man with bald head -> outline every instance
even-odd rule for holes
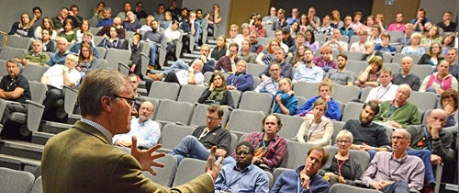
[[[396,85],[406,84],[410,86],[413,91],[418,91],[420,87],[421,84],[420,77],[411,72],[411,71],[413,64],[413,60],[410,56],[406,56],[402,58],[401,63],[400,65],[401,69],[400,73],[395,74],[392,80],[392,83]]]
[[[100,31],[95,35],[99,36],[110,37],[110,29],[112,26],[115,27],[116,30],[119,38],[121,39],[125,39],[125,30],[123,26],[122,25],[122,19],[118,17],[116,17],[113,19],[113,23],[110,25],[103,26]]]
[[[114,145],[124,147],[131,147],[132,143],[132,136],[136,136],[138,141],[136,146],[142,149],[148,149],[152,147],[157,144],[159,139],[160,139],[161,135],[160,125],[156,122],[152,120],[154,113],[155,108],[153,104],[148,101],[144,101],[141,105],[139,109],[138,117],[131,120],[131,128],[128,133],[115,135],[113,138]]]
[[[68,43],[67,39],[60,37],[58,37],[57,40],[57,52],[52,55],[51,56],[49,61],[48,62],[48,66],[50,66],[50,67],[56,64],[63,64],[65,63],[65,59],[69,53],[67,50]]]
[[[42,52],[42,44],[41,40],[34,40],[32,43],[32,50],[31,50],[25,54],[15,59],[15,60],[25,66],[26,65],[31,64],[36,65],[47,66],[47,64],[49,60],[49,56],[45,53]]]
[[[380,106],[380,112],[375,116],[375,121],[379,121],[388,126],[399,129],[401,128],[405,128],[409,125],[419,125],[420,121],[419,114],[417,106],[412,103],[406,100],[410,97],[411,91],[410,85],[405,84],[401,84],[397,89],[394,100],[382,102]]]
[[[407,148],[409,147],[411,140],[411,136],[409,132],[404,129],[397,129],[392,134],[392,146],[393,152],[389,152],[383,151],[377,152],[375,156],[362,176],[362,181],[365,185],[376,189],[385,193],[409,193],[411,188],[420,191],[423,187],[425,168],[422,160],[418,157],[410,155],[407,155]]]

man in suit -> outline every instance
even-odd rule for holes
[[[44,149],[42,160],[42,168],[43,190],[48,193],[73,192],[109,192],[113,193],[130,192],[197,192],[214,193],[214,187],[213,182],[217,177],[221,168],[221,158],[214,162],[216,147],[212,148],[207,162],[206,173],[199,176],[190,182],[180,186],[169,189],[153,182],[143,175],[142,171],[149,171],[152,175],[156,174],[152,167],[163,167],[163,164],[154,161],[165,155],[153,153],[162,146],[157,145],[148,150],[138,150],[137,145],[137,137],[132,138],[131,154],[112,146],[112,136],[129,132],[130,128],[130,119],[137,114],[134,105],[136,100],[134,93],[127,76],[115,70],[99,69],[90,72],[81,86],[78,97],[80,104],[82,119],[76,122],[73,127],[55,136],[49,140]]]

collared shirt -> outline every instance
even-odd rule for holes
[[[269,93],[273,95],[274,96],[279,89],[278,81],[276,81],[270,78],[267,79],[259,84],[254,91],[260,93]]]
[[[421,159],[415,156],[407,155],[403,158],[399,160],[393,159],[391,152],[383,152],[379,151],[381,152],[377,152],[374,158],[369,165],[367,169],[364,173],[362,177],[362,181],[365,185],[369,186],[370,183],[374,181],[378,182],[385,181],[394,182],[400,180],[407,182],[410,189],[421,190],[423,187],[425,171],[425,166]]]
[[[181,85],[187,85],[188,83],[189,74],[188,70],[179,70],[175,73],[180,84]],[[205,79],[204,74],[203,76],[202,72],[196,72],[194,73],[195,85],[202,85]]]
[[[67,50],[66,52],[62,54],[58,51],[51,56],[49,61],[48,62],[48,66],[50,66],[50,67],[56,64],[63,64],[65,63],[65,59],[66,57],[69,53]]]
[[[251,164],[242,170],[242,171],[237,168],[237,163],[232,163],[223,166],[215,183],[215,188],[216,192],[220,192],[220,190],[230,192],[245,192],[264,193],[268,193],[269,189],[269,181],[268,177],[264,171],[255,165]]]
[[[131,141],[132,137],[132,136],[136,136],[138,140],[137,146],[141,147],[150,148],[155,145],[156,145],[161,135],[160,125],[156,122],[152,120],[149,119],[144,122],[140,123],[139,122],[139,118],[133,118],[131,121],[131,129],[128,133],[122,134],[118,134],[113,137],[113,142],[116,142],[118,140],[126,140]]]
[[[99,124],[95,122],[88,119],[82,118],[81,121],[95,128],[103,134],[109,142],[111,145],[112,143],[112,139],[113,135],[105,128]]]
[[[63,89],[64,84],[64,75],[63,71],[64,65],[54,65],[45,72],[44,75],[48,77],[46,84],[55,87],[59,89]],[[81,78],[81,74],[74,68],[73,69],[69,71],[68,76],[70,79],[74,84],[74,86],[78,85],[79,82]]]
[[[282,137],[278,135],[276,135],[270,142],[268,147],[266,148],[264,153],[262,156],[263,163],[267,164],[268,166],[272,168],[277,167],[279,166],[284,156],[286,155],[287,151],[287,141]],[[243,140],[250,142],[254,147],[256,149],[260,148],[262,145],[263,140],[264,132],[253,132],[248,134],[246,138]]]
[[[318,83],[323,80],[324,73],[323,69],[315,65],[311,67],[306,66],[306,64],[303,64],[298,66],[296,71],[295,72],[292,83],[293,82],[294,83],[298,81],[301,81],[313,83]]]
[[[29,62],[38,63],[43,66],[47,64],[50,59],[48,55],[47,54],[42,52],[38,53],[33,53],[33,51],[29,51],[29,52],[25,54],[20,57],[21,59],[25,59],[29,61]]]
[[[377,87],[371,89],[368,96],[367,97],[365,102],[368,102],[372,100],[377,99],[381,100],[382,102],[384,101],[393,100],[395,97],[396,91],[398,87],[398,86],[391,83],[390,83],[385,87],[384,87],[381,85]]]
[[[295,170],[288,170],[282,173],[278,178],[272,188],[271,193],[324,193],[328,193],[330,188],[329,184],[321,175],[315,174],[310,177],[310,182],[309,184],[310,188],[306,191],[300,182],[300,172],[305,168],[304,164]]]

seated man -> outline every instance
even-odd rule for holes
[[[123,134],[118,134],[113,137],[113,143],[118,146],[130,148],[132,144],[132,136],[137,136],[137,146],[141,149],[149,149],[158,143],[159,138],[160,140],[161,134],[160,125],[156,122],[152,120],[154,113],[154,106],[150,101],[145,101],[140,106],[138,118],[133,118],[131,121],[130,132]]]
[[[260,44],[257,39],[258,37],[257,32],[253,31],[251,31],[249,36],[249,40],[251,45],[250,50],[251,53],[255,53],[257,54],[261,53],[264,49],[264,45]]]
[[[253,146],[250,142],[242,141],[237,145],[236,150],[236,163],[228,164],[223,166],[215,183],[215,188],[216,192],[245,192],[264,193],[268,193],[269,189],[269,181],[268,177],[265,172],[261,169],[252,164],[255,151]]]
[[[312,83],[319,83],[323,78],[324,74],[324,70],[321,68],[315,65],[315,63],[313,60],[314,55],[313,54],[312,50],[308,48],[306,48],[304,52],[303,60],[299,63],[302,63],[297,68],[293,77],[293,83],[295,83],[299,81],[302,81]]]
[[[385,101],[390,101],[394,99],[398,86],[399,85],[394,85],[391,83],[392,79],[392,73],[390,68],[383,67],[380,72],[379,78],[380,85],[371,89],[365,101],[365,102],[374,101],[378,104],[380,104]]]
[[[154,67],[156,63],[155,64],[157,49],[158,51],[158,47],[166,48],[166,45],[167,41],[164,32],[159,26],[159,25],[158,21],[153,20],[155,21],[151,21],[151,25],[152,31],[147,31],[143,37],[143,41],[144,40],[151,43],[150,58],[149,68]],[[159,64],[159,66],[163,65],[164,64]]]
[[[355,75],[352,71],[348,70],[345,68],[347,64],[348,60],[348,59],[347,55],[343,54],[339,54],[337,57],[337,69],[331,69],[329,70],[324,78],[327,78],[331,80],[335,84],[339,84],[344,85],[353,86],[355,79]]]
[[[203,63],[201,60],[195,60],[187,70],[177,69],[175,70],[170,68],[167,70],[171,69],[171,71],[167,73],[164,79],[165,82],[174,82],[183,86],[188,84],[193,85],[202,85],[204,82],[205,77],[202,73]]]
[[[401,63],[400,65],[401,69],[400,73],[395,74],[392,80],[392,83],[396,85],[407,84],[410,86],[413,91],[418,91],[420,87],[421,83],[420,78],[419,76],[411,72],[411,71],[413,64],[413,60],[410,56],[406,56],[402,58]]]
[[[100,27],[103,28],[101,27],[112,25],[113,21],[113,18],[111,18],[111,8],[107,7],[106,6],[103,10],[103,18],[99,20],[96,26],[96,27]]]
[[[325,42],[323,46],[329,46],[330,48],[338,50],[341,53],[345,51],[348,51],[348,43],[340,40],[341,36],[341,33],[339,29],[335,28],[333,31],[333,38],[330,40],[326,42]]]
[[[367,168],[362,177],[362,181],[366,186],[374,188],[385,193],[409,193],[411,188],[412,189],[420,191],[423,187],[425,168],[421,159],[415,156],[407,155],[407,149],[411,141],[411,137],[408,131],[404,129],[397,129],[392,134],[392,144],[393,152],[378,152]]]
[[[229,54],[230,55],[224,56],[223,56],[219,59],[215,65],[215,71],[219,71],[223,73],[231,73],[231,72],[235,73],[236,71],[236,64],[239,60],[238,56],[237,58],[239,47],[237,43],[231,43],[228,48]]]
[[[64,65],[55,65],[48,69],[43,75],[41,79],[41,83],[45,84],[49,87],[46,93],[46,98],[43,103],[45,107],[43,114],[45,118],[49,118],[50,114],[49,114],[51,109],[55,108],[56,102],[60,99],[64,99],[63,86],[71,87],[75,87],[79,82],[81,78],[81,74],[77,71],[75,67],[77,66],[78,62],[78,57],[72,54],[66,56]]]
[[[122,24],[126,31],[137,32],[139,28],[140,29],[142,25],[137,21],[136,20],[135,16],[137,16],[131,11],[127,11],[126,14],[126,19]]]
[[[291,170],[283,172],[277,179],[270,193],[298,192],[305,193],[328,193],[330,188],[328,183],[323,177],[318,174],[319,169],[321,169],[327,162],[329,158],[329,152],[322,147],[314,146],[309,149],[304,165],[300,166],[295,170]]]
[[[383,122],[384,125],[387,126],[399,129],[401,128],[405,128],[409,125],[420,125],[420,119],[418,109],[413,103],[407,101],[411,93],[411,89],[409,85],[403,84],[397,88],[394,100],[382,102],[380,106],[380,112],[376,115],[375,120]]]
[[[179,29],[183,30],[183,34],[184,32],[182,43],[183,41],[183,47],[186,51],[190,51],[191,52],[193,50],[189,50],[190,44],[190,39],[188,35],[196,37],[195,38],[195,42],[198,43],[199,43],[199,39],[201,35],[200,35],[202,30],[199,22],[197,21],[196,20],[196,12],[192,11],[191,10],[188,16],[188,19],[184,19],[184,21],[182,21],[179,27]]]
[[[78,54],[79,54],[82,46],[82,44],[86,43],[90,45],[93,55],[95,58],[99,58],[99,54],[97,49],[96,48],[92,43],[93,35],[91,32],[84,32],[83,37],[83,41],[75,44],[69,51]]]
[[[0,108],[4,108],[4,110],[0,111],[0,114],[3,113],[1,123],[3,126],[13,112],[21,112],[25,113],[27,111],[25,101],[31,99],[31,95],[28,81],[20,72],[20,64],[11,59],[6,62],[6,67],[8,74],[3,77],[0,83]],[[13,103],[7,102],[4,100],[17,102],[19,103]]]
[[[49,60],[50,60],[49,56],[45,53],[42,52],[42,42],[39,40],[34,40],[32,43],[32,50],[21,56],[15,59],[15,60],[25,66],[26,65],[31,64],[36,65],[47,66]]]
[[[99,36],[110,37],[110,29],[111,27],[115,27],[116,31],[118,35],[118,38],[123,39],[125,39],[125,30],[122,25],[122,21],[121,18],[117,17],[115,17],[110,25],[104,25],[101,29],[96,35]]]
[[[281,69],[280,74],[283,78],[288,78],[292,79],[293,77],[292,75],[293,69],[291,64],[285,62],[285,51],[281,48],[276,48],[274,51],[275,60],[273,63],[275,62],[279,64]],[[267,66],[265,69],[259,76],[261,79],[263,81],[269,78],[270,75],[269,70],[271,68],[269,68],[272,63],[271,64]]]
[[[273,95],[274,96],[279,89],[279,82],[281,79],[282,78],[280,74],[281,74],[281,68],[279,63],[274,62],[268,66],[269,70],[269,74],[272,76],[263,81],[256,87],[254,91],[258,93],[269,93]]]
[[[57,47],[58,51],[51,56],[49,61],[48,62],[48,66],[52,67],[53,66],[56,64],[64,64],[67,56],[70,53],[67,51],[68,41],[64,38],[58,38],[57,41]]]
[[[209,156],[209,151],[212,146],[217,146],[216,157],[226,157],[230,148],[231,142],[231,136],[229,131],[224,128],[221,124],[224,112],[222,107],[215,105],[208,106],[206,120],[207,126],[201,126],[195,129],[192,135],[187,136],[182,139],[179,143],[171,152],[177,159],[177,166],[184,158],[189,157],[194,158],[202,160],[206,160]]]

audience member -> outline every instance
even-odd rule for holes
[[[326,78],[330,79],[333,83],[343,85],[353,86],[355,79],[355,73],[345,68],[348,62],[348,58],[347,55],[343,54],[338,54],[337,59],[337,69],[330,69],[324,78]]]
[[[314,145],[322,146],[326,146],[331,144],[331,140],[333,132],[333,125],[332,121],[324,116],[327,109],[327,102],[322,99],[318,99],[313,103],[311,111],[309,113],[313,116],[306,115],[305,120],[301,125],[299,129],[297,134],[294,139],[302,143],[306,143]]]
[[[287,55],[292,56],[296,49],[297,49],[297,44],[296,46],[295,40],[290,34],[290,29],[288,27],[284,27],[282,30],[282,41],[286,46],[287,44],[288,50],[286,52]]]
[[[395,22],[390,24],[387,30],[388,31],[395,31],[404,32],[405,30],[405,23],[403,22],[404,16],[405,15],[401,12],[397,12],[399,13],[396,13]]]
[[[247,66],[247,62],[243,60],[239,60],[236,64],[236,72],[228,77],[226,81],[228,90],[238,90],[242,92],[249,91],[253,89],[254,83],[254,79],[252,74],[246,72]]]
[[[49,61],[48,62],[48,66],[52,67],[53,65],[58,64],[64,64],[64,63],[69,52],[67,51],[68,41],[64,38],[59,37],[58,39],[57,37],[57,49],[56,53],[52,54]]]
[[[131,10],[132,8],[131,4],[129,2],[125,2],[124,5],[124,10],[118,13],[117,16],[118,17],[119,17],[124,21],[128,21],[128,12],[132,11],[131,12],[133,11]],[[133,19],[136,20],[137,20],[137,18]]]
[[[458,49],[456,48],[449,48],[448,50],[445,58],[448,62],[450,66],[450,68],[449,73],[455,77],[457,80],[458,78]]]
[[[281,29],[289,25],[288,24],[286,21],[285,14],[285,10],[281,8],[277,10],[277,19],[272,25],[272,29],[273,31]]]
[[[145,24],[141,26],[140,30],[139,28],[139,33],[143,36],[144,36],[146,32],[151,31],[152,31],[151,26],[151,22],[156,19],[151,15],[148,15],[145,20]]]
[[[413,34],[414,28],[413,24],[409,23],[408,22],[405,26],[405,28],[403,36],[398,38],[396,42],[400,44],[402,46],[407,46],[411,44],[411,35]]]
[[[91,32],[85,32],[83,38],[81,42],[74,44],[70,50],[70,52],[72,52],[76,54],[79,54],[80,50],[81,50],[82,44],[87,44],[91,47],[92,53],[95,56],[93,57],[99,58],[99,54],[97,50],[92,42],[93,36]]]
[[[448,117],[444,126],[445,127],[451,127],[455,125],[456,125],[457,119],[458,100],[458,91],[452,89],[448,89],[443,92],[440,97],[440,105],[442,109],[446,112]]]
[[[287,78],[292,79],[292,72],[293,70],[291,65],[285,62],[285,53],[283,49],[278,47],[274,50],[274,54],[275,60],[274,62],[280,64],[281,70],[281,72],[280,73],[283,78]],[[260,75],[261,80],[263,81],[267,79],[270,76],[269,71],[269,66],[274,63],[273,62],[269,64],[268,65],[265,69]]]
[[[79,43],[83,42],[84,34],[85,33],[91,33],[90,28],[89,20],[83,19],[85,20],[82,20],[80,25],[76,32],[77,39],[77,43]],[[91,41],[92,45],[94,45],[94,41],[92,37],[91,36]]]
[[[314,54],[320,49],[320,45],[318,41],[315,40],[315,36],[312,30],[307,30],[304,32],[305,36],[305,45],[313,51],[313,55]]]
[[[204,76],[202,72],[203,67],[203,63],[201,60],[197,59],[193,61],[194,62],[190,65],[191,66],[184,69],[171,67],[163,72],[165,73],[161,75],[161,78],[164,77],[164,81],[167,82],[174,82],[178,84],[183,86],[188,84],[193,85],[203,85],[204,81]]]
[[[98,23],[97,23],[96,27],[100,27],[109,26],[113,24],[114,20],[115,19],[111,18],[111,8],[107,7],[106,6],[103,10],[103,18],[99,19]],[[121,22],[121,17],[120,19],[120,24]]]
[[[340,14],[339,10],[335,9],[333,10],[332,10],[330,14],[331,20],[331,24],[330,24],[333,28],[338,29],[340,29],[344,24],[342,20],[341,22]]]
[[[385,32],[381,34],[381,42],[380,44],[376,44],[374,49],[376,50],[374,51],[386,52],[391,53],[389,54],[394,55],[396,52],[396,48],[390,45],[390,38],[391,38],[389,33]]]
[[[341,28],[339,28],[341,35],[345,35],[349,37],[350,40],[351,38],[355,33],[354,29],[351,27],[352,17],[350,16],[346,16],[344,20],[344,26],[343,24]]]
[[[315,29],[314,33],[317,33],[324,34],[327,38],[331,36],[332,34],[333,29],[330,24],[330,17],[329,15],[325,15],[320,26],[316,28],[313,29]]]
[[[295,97],[295,93],[292,89],[292,83],[290,79],[288,78],[282,78],[279,82],[279,90],[274,96],[274,106],[272,112],[273,113],[277,113],[287,115],[295,115],[296,112],[298,108],[298,100],[296,96]]]
[[[421,48],[420,43],[422,36],[420,33],[413,33],[411,37],[411,45],[403,47],[402,51],[401,49],[401,54],[419,55],[421,55],[421,57],[424,53],[425,55],[425,51],[424,47],[422,47]]]
[[[325,110],[325,117],[332,119],[339,120],[341,116],[340,111],[340,107],[338,103],[331,97],[331,95],[333,91],[333,84],[330,79],[326,79],[322,81],[321,81],[318,86],[318,92],[319,96],[309,98],[298,111],[297,115],[302,116],[304,116],[311,113],[314,109],[314,105],[316,101],[320,99],[326,102],[327,104]]]
[[[311,7],[308,9],[308,13],[307,18],[308,19],[310,28],[314,30],[318,28],[319,28],[320,24],[321,24],[320,19],[317,15],[316,17],[316,11],[315,7]]]
[[[48,55],[47,54],[42,52],[42,42],[39,40],[33,40],[32,43],[32,50],[31,50],[28,52],[17,58],[15,58],[15,61],[20,63],[24,66],[30,64],[34,65],[47,66],[48,63],[50,59]]]
[[[64,23],[66,20],[68,16],[68,9],[66,7],[62,7],[58,15],[59,16],[53,17],[51,19],[54,25],[54,28],[58,34],[63,31],[64,31],[64,27],[65,27]]]
[[[359,31],[355,34],[358,35],[359,35],[359,41],[352,43],[350,47],[350,52],[358,52],[362,53],[367,54],[367,50],[365,46],[367,42],[368,32],[366,31]],[[373,48],[374,50],[374,45]]]
[[[362,12],[358,11],[354,13],[353,22],[352,20],[351,26],[354,30],[355,31],[357,32],[359,28],[363,25],[361,22],[362,14],[363,16]]]
[[[251,44],[250,51],[252,53],[254,53],[258,55],[259,54],[263,51],[264,51],[264,45],[259,44],[258,40],[257,39],[258,37],[257,32],[251,31],[250,33],[249,40]]]
[[[74,28],[79,27],[81,24],[83,20],[83,16],[82,18],[79,14],[79,7],[76,5],[74,4],[70,6],[70,10],[68,12],[68,18],[70,18],[74,23]]]
[[[374,43],[375,45],[380,44],[381,44],[382,38],[382,30],[380,26],[378,25],[375,25],[371,26],[371,33],[369,33],[370,35],[367,40],[368,41],[370,41]]]
[[[456,32],[457,30],[457,23],[453,22],[452,19],[452,12],[450,11],[445,11],[443,14],[442,21],[437,23],[437,27],[438,26],[443,29],[444,32]]]
[[[379,85],[377,81],[380,75],[380,71],[383,65],[383,61],[381,57],[377,56],[374,56],[369,60],[367,68],[364,71],[360,72],[354,84],[362,88],[367,87],[375,87]]]
[[[291,59],[289,63],[294,67],[298,67],[299,66],[301,62],[300,62],[304,57],[304,53],[306,49],[306,46],[302,45],[299,45],[297,50],[295,54],[294,54],[292,59]],[[299,36],[301,35],[297,36],[297,37],[301,37]]]
[[[100,3],[99,1],[97,5],[95,9],[94,7],[94,13],[93,18],[100,20],[100,19],[104,18],[104,14],[105,2],[101,1]]]
[[[164,4],[160,3],[157,8],[156,12],[154,12],[151,14],[155,19],[160,21],[163,20],[164,20],[165,13],[166,9]],[[169,11],[171,14],[171,15],[173,14]]]
[[[64,30],[62,30],[59,34],[58,32],[58,36],[63,38],[67,39],[67,40],[69,44],[73,44],[77,41],[77,37],[75,32],[73,31],[74,25],[72,20],[70,19],[66,19],[64,22]]]
[[[136,32],[141,28],[141,24],[137,21],[135,19],[136,15],[131,11],[127,11],[129,12],[126,12],[126,19],[122,24],[123,28],[127,31]]]
[[[150,43],[151,44],[150,55],[149,68],[157,66],[155,60],[156,62],[156,54],[161,46],[161,48],[166,48],[167,44],[167,40],[164,34],[164,32],[159,26],[158,21],[154,20],[150,22],[152,30],[152,31],[147,31],[143,37],[143,40]],[[159,64],[160,67],[164,64]]]
[[[364,45],[366,51],[364,53],[366,54],[362,57],[362,61],[366,61],[368,62],[376,56],[379,56],[381,60],[383,58],[383,54],[379,51],[377,51],[375,50],[375,46],[373,42],[366,42]]]
[[[34,34],[34,38],[37,39],[42,39],[42,32],[44,29],[48,30],[48,32],[50,36],[51,39],[56,39],[57,35],[57,33],[54,29],[54,27],[53,23],[49,17],[44,17],[42,21],[42,25],[38,26],[35,27]]]
[[[429,64],[433,67],[431,68],[436,68],[439,62],[440,61],[444,59],[444,57],[441,52],[441,47],[440,43],[436,42],[437,43],[433,43],[429,46],[429,50],[426,53],[422,55],[418,62],[418,64]]]
[[[333,59],[332,53],[332,49],[331,44],[327,44],[327,43],[323,45],[320,50],[321,54],[321,56],[318,56],[314,58],[313,63],[317,66],[321,68],[322,68],[325,73],[329,71],[331,69],[336,69],[337,67],[336,63]]]
[[[447,50],[448,52],[449,48],[454,48],[455,44],[455,33],[448,32],[446,33],[445,33],[443,37],[441,42],[442,48],[442,55],[447,55]]]
[[[299,22],[299,11],[297,7],[293,7],[295,8],[292,8],[292,13],[291,11],[292,17],[287,18],[286,23],[287,21],[287,24],[291,26],[293,23],[293,22],[297,21],[295,22]]]
[[[297,70],[296,70],[294,75],[293,76],[293,83],[300,81],[308,82],[312,83],[316,83],[321,82],[324,76],[324,70],[320,67],[316,66],[314,61],[313,59],[313,55],[312,50],[308,49],[306,49],[304,53],[303,59],[301,60],[297,66]]]
[[[177,20],[173,20],[172,18],[172,14],[168,11],[167,10],[164,14],[164,18],[163,20],[155,19],[158,20],[161,28],[166,29],[170,28],[173,21],[176,21],[178,24],[178,21]]]
[[[272,6],[274,7],[270,7],[269,14],[268,16],[263,18],[262,24],[268,24],[268,25],[272,24],[277,21],[277,14],[276,7]]]
[[[143,3],[139,1],[139,3],[138,1],[135,5],[135,7],[134,11],[133,11],[136,16],[136,17],[138,20],[143,19],[147,17],[147,13],[143,10],[142,11],[143,7]]]
[[[261,82],[254,90],[255,92],[260,93],[269,93],[273,95],[274,96],[279,89],[279,82],[282,77],[281,74],[281,66],[279,63],[273,62],[272,64],[268,66],[270,77],[269,77]]]
[[[304,192],[325,193],[329,192],[329,183],[318,174],[319,169],[320,169],[327,163],[329,156],[329,152],[322,147],[317,146],[313,146],[308,150],[306,159],[304,165],[300,166],[295,170],[291,170],[283,172],[277,179],[270,193],[296,192]]]
[[[213,60],[218,61],[221,57],[226,55],[227,51],[227,47],[226,46],[227,40],[225,36],[223,35],[222,35],[217,38],[217,46],[212,50],[210,54],[210,58],[215,59]]]
[[[107,49],[113,48],[120,49],[122,48],[122,41],[119,37],[119,36],[115,27],[111,26],[110,29],[110,34],[108,37],[104,37],[102,41],[96,46],[99,47],[103,47]]]
[[[378,78],[380,85],[371,89],[365,101],[366,102],[373,101],[377,103],[378,104],[380,104],[385,101],[390,101],[394,99],[398,86],[391,83],[391,82],[393,78],[392,72],[390,68],[383,67],[380,72],[379,78]]]
[[[437,94],[438,96],[442,94],[445,90],[450,89],[450,88],[456,90],[458,89],[458,81],[454,76],[449,73],[450,66],[446,60],[441,60],[437,66],[437,71],[426,77],[424,79],[420,87],[419,91],[422,92],[433,92]]]
[[[427,17],[426,19],[426,10],[422,8],[419,8],[417,12],[416,18],[413,19],[409,22],[413,24],[414,30],[415,31],[421,32],[424,31],[424,26],[427,22],[431,22],[430,21]]]
[[[32,27],[33,23],[31,23],[30,18],[30,17],[27,13],[23,13],[22,15],[21,13],[21,18],[19,22],[14,22],[8,35],[13,35],[21,37],[30,37],[28,38],[34,37],[34,28]]]
[[[125,39],[125,30],[122,26],[122,22],[121,18],[117,17],[116,16],[113,20],[113,21],[111,24],[103,26],[99,32],[95,35],[100,36],[109,37],[110,35],[110,31],[111,27],[113,27],[115,28],[119,38],[121,39]]]
[[[348,43],[340,40],[341,38],[341,34],[340,30],[335,28],[332,33],[333,33],[333,38],[326,42],[325,43],[322,47],[328,46],[332,49],[335,49],[339,51],[340,52],[348,51]]]
[[[256,53],[251,52],[251,44],[249,40],[248,39],[244,39],[241,44],[241,48],[239,53],[238,54],[238,58],[247,62],[248,63],[256,63],[256,57],[257,57]]]
[[[431,44],[436,42],[441,43],[442,39],[442,36],[440,35],[438,26],[432,26],[427,32],[423,38],[421,40],[420,45],[426,47],[430,46]]]
[[[198,103],[205,104],[210,104],[225,105],[234,108],[234,105],[233,100],[231,94],[228,89],[226,83],[225,78],[222,73],[218,72],[214,72],[211,77],[208,84],[209,86],[202,94],[198,100]]]
[[[30,22],[30,26],[34,28],[35,28],[40,25],[39,24],[43,22],[43,20],[42,9],[40,7],[36,6],[32,8],[33,17],[32,18]]]
[[[99,67],[97,61],[96,63],[95,57],[93,54],[93,50],[91,46],[89,44],[85,43],[83,43],[80,48],[78,56],[79,60],[79,62],[76,68],[81,74],[82,78],[82,80],[85,76],[87,71],[91,70],[94,67]]]
[[[405,84],[409,85],[412,90],[414,91],[418,91],[421,84],[420,79],[420,77],[412,72],[411,70],[413,66],[413,60],[410,56],[406,56],[402,58],[400,65],[400,72],[394,75],[392,81],[393,84],[398,85]]]
[[[232,73],[236,72],[236,64],[239,60],[238,56],[237,58],[239,47],[237,43],[231,43],[228,48],[229,54],[230,55],[220,57],[220,58],[215,65],[215,71],[219,71],[223,73]]]
[[[266,30],[267,30],[262,24],[262,19],[260,15],[257,15],[254,20],[254,25],[250,27],[250,31],[253,32],[253,31],[257,33],[258,37],[266,37]]]

